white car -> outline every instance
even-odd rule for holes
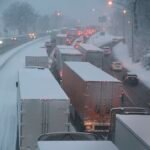
[[[121,63],[116,61],[117,62],[112,62],[111,69],[115,71],[122,71],[123,67]]]

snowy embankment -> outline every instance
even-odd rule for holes
[[[88,40],[88,43],[96,45],[98,47],[99,47],[110,42],[112,42],[112,39],[116,37],[110,35],[106,33],[107,34],[101,35],[101,33],[99,32],[95,34]]]
[[[136,74],[138,75],[138,77],[142,83],[143,82],[149,89],[150,87],[150,71],[146,70],[141,64],[142,63],[133,63],[129,55],[129,53],[127,45],[121,42],[122,43],[117,44],[113,49],[113,53],[114,57],[120,61],[127,70],[131,71]],[[89,43],[91,43],[99,47],[107,43],[112,42],[113,37],[114,38],[118,38],[119,37],[112,36],[108,34],[107,33],[104,37],[104,35],[100,35],[100,33],[97,33],[91,37],[88,42]]]
[[[140,62],[138,63],[133,63],[130,57],[129,58],[129,53],[127,45],[121,42],[122,43],[117,44],[113,49],[113,53],[116,58],[123,63],[124,67],[128,69],[128,70],[133,72],[134,73],[138,75],[138,77],[146,86],[150,88],[150,71],[146,70],[141,64]]]
[[[0,106],[0,122],[1,120],[0,127],[0,150],[15,150],[16,141],[17,121],[17,91],[16,84],[18,72],[19,69],[24,67],[25,65],[25,56],[35,53],[38,51],[43,51],[42,47],[45,42],[48,38],[41,38],[23,45],[16,48],[8,52],[1,56],[0,57]]]
[[[43,38],[39,38],[39,39],[32,41],[29,42],[17,47],[18,48],[15,48],[7,52],[2,55],[0,55],[0,69],[2,69],[7,62],[14,56],[19,52],[25,48],[33,44],[33,43],[37,43],[35,42],[43,40]]]

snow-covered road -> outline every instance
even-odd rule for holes
[[[35,53],[36,53],[37,50],[42,50],[44,51],[46,49],[41,48],[44,44],[44,42],[49,38],[43,38],[43,39],[35,41],[32,42],[34,43],[26,44],[24,45],[26,46],[22,46],[16,50],[13,51],[20,51],[6,63],[5,66],[0,69],[0,150],[15,150],[16,138],[17,121],[16,112],[17,109],[16,108],[17,104],[16,103],[17,99],[16,94],[17,96],[16,83],[15,85],[17,78],[17,73],[20,68],[24,67],[25,56],[28,55]]]

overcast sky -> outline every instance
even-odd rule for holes
[[[97,17],[100,15],[103,15],[103,10],[105,10],[105,4],[106,0],[17,0],[20,1],[25,1],[31,4],[34,8],[39,14],[50,14],[56,10],[58,10],[62,11],[64,15],[72,17],[76,19],[82,20],[80,21],[82,22],[87,22],[91,23],[91,21],[97,21]],[[0,0],[0,7],[5,7],[12,2],[17,1],[15,0]]]

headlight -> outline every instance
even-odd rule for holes
[[[3,43],[2,39],[1,41],[0,39],[0,45],[4,44]]]

